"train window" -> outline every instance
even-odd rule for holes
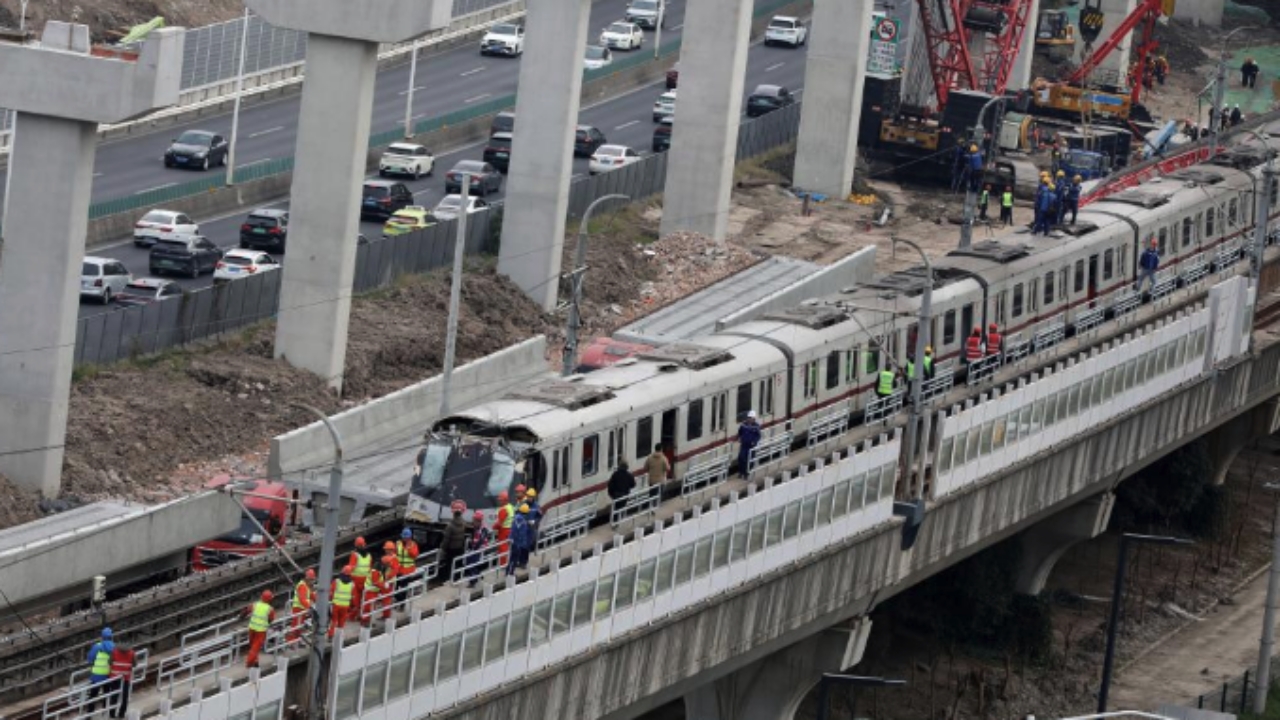
[[[737,420],[740,422],[746,417],[747,412],[752,409],[752,384],[750,382],[740,385],[737,390],[736,405],[735,411]]]
[[[1167,253],[1168,229],[1161,227],[1158,232],[1158,240],[1159,252],[1163,258]]]
[[[1022,316],[1024,301],[1024,285],[1020,283],[1014,286],[1012,300],[1012,317],[1015,318]]]
[[[1039,291],[1038,289],[1039,279],[1035,278],[1028,283],[1027,292],[1027,303],[1029,312],[1035,312],[1038,308]]]
[[[975,319],[974,304],[968,304],[962,307],[961,314],[961,332],[967,337],[972,328],[976,326]]]
[[[1205,212],[1205,234],[1206,238],[1211,238],[1214,234],[1215,210],[1212,207]]]
[[[582,450],[582,477],[588,477],[597,473],[599,468],[599,434],[594,434],[583,439]]]
[[[655,445],[653,438],[653,421],[652,417],[643,417],[638,420],[636,426],[636,446],[634,455],[638,458],[644,457],[648,455]]]
[[[877,337],[872,343],[864,354],[863,375],[873,375],[879,371],[879,346],[879,340]]]
[[[844,352],[845,360],[845,371],[844,373],[846,385],[855,385],[857,378],[857,359],[859,356],[859,348]]]
[[[1193,236],[1193,221],[1190,217],[1183,219],[1182,228],[1182,247],[1185,248],[1191,244]]]
[[[760,381],[759,404],[758,413],[761,415],[773,415],[773,395],[774,383],[772,377],[768,377]]]
[[[1058,300],[1065,302],[1068,296],[1068,267],[1064,267],[1059,270],[1058,287]]]
[[[703,409],[704,401],[701,399],[690,401],[688,410],[687,419],[686,438],[691,441],[700,438],[703,433]]]
[[[1006,320],[1005,314],[1006,310],[1006,302],[1007,292],[1001,292],[996,296],[995,313],[995,321],[1001,325],[1005,324]]]
[[[1230,227],[1236,227],[1238,220],[1238,209],[1239,207],[1238,200],[1234,198],[1230,200],[1228,208],[1228,217],[1227,222]]]
[[[956,311],[953,309],[947,311],[944,316],[943,323],[943,340],[942,345],[947,346],[956,341]]]
[[[1075,265],[1073,293],[1083,293],[1085,285],[1085,261],[1082,259],[1076,261]]]
[[[1043,298],[1044,304],[1047,307],[1053,304],[1054,300],[1055,281],[1055,273],[1051,271],[1044,274]]]
[[[1109,249],[1106,249],[1103,254],[1103,280],[1110,280],[1113,274],[1113,267],[1114,263],[1113,256],[1113,250]]]
[[[829,353],[826,363],[826,389],[830,390],[839,386],[840,382],[840,368],[842,352],[837,350]]]
[[[1273,179],[1270,185],[1270,201],[1273,208],[1280,202],[1280,183]]]
[[[804,372],[804,381],[803,396],[807,399],[815,397],[818,383],[818,365],[819,361],[815,360],[806,364]]]
[[[724,429],[726,422],[727,393],[722,392],[712,397],[711,426],[711,431],[714,433]]]
[[[626,459],[626,429],[624,425],[610,432],[608,442],[608,468],[617,468],[620,464],[620,462]]]

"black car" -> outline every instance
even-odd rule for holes
[[[599,129],[588,125],[580,125],[576,127],[574,142],[574,155],[581,157],[590,157],[602,145],[607,144],[607,138]]]
[[[513,112],[505,111],[497,114],[491,122],[490,135],[503,132],[510,133],[514,132],[515,115]]]
[[[485,196],[501,189],[502,175],[494,166],[486,162],[464,160],[459,162],[446,174],[445,187],[446,194],[461,193],[462,178],[463,174],[471,175],[469,193]]]
[[[245,249],[255,249],[283,253],[286,245],[289,215],[286,210],[260,208],[252,211],[240,227],[239,247]]]
[[[388,218],[397,211],[413,203],[413,195],[406,185],[396,182],[377,180],[364,181],[362,190],[361,211],[361,219],[372,218],[383,220]]]
[[[166,151],[164,157],[165,167],[183,167],[207,170],[213,166],[225,166],[229,145],[222,136],[209,131],[199,130],[190,130],[177,137]]]
[[[204,237],[193,235],[161,239],[151,249],[149,257],[150,274],[157,276],[166,273],[178,273],[195,279],[205,272],[213,272],[223,253],[213,242]]]
[[[795,98],[786,88],[775,85],[759,85],[748,98],[746,112],[748,117],[758,117],[768,113],[794,104]]]
[[[670,150],[673,127],[673,116],[665,116],[654,129],[652,140],[652,151],[656,153]]]
[[[489,139],[483,154],[484,162],[488,163],[503,173],[508,172],[513,138],[512,134],[508,132],[500,132],[492,135]]]

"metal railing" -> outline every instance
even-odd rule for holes
[[[823,416],[815,418],[811,424],[806,437],[806,447],[811,448],[829,439],[841,435],[847,431],[851,412],[850,402],[845,402]]]
[[[1016,362],[1026,357],[1030,354],[1032,345],[1031,341],[1021,337],[1020,333],[1005,340],[1005,345],[1004,360],[1006,365],[1012,363]]]
[[[498,567],[500,558],[499,545],[496,540],[479,549],[465,553],[455,558],[450,569],[450,581],[457,583],[465,578],[475,583],[487,572]]]
[[[1150,298],[1154,301],[1172,293],[1177,287],[1177,276],[1171,273],[1167,273],[1163,275],[1158,274],[1150,292]]]
[[[613,502],[610,513],[610,524],[615,526],[625,520],[641,515],[655,512],[661,501],[661,485],[638,488],[626,496],[618,499]]]
[[[149,648],[143,647],[135,651],[133,668],[130,683],[130,687],[135,687],[146,674],[149,660]],[[68,689],[74,689],[78,686],[87,685],[92,668],[82,668],[71,673],[69,677]]]
[[[921,395],[922,401],[928,401],[949,391],[954,387],[955,373],[955,366],[948,362],[944,364],[935,366],[934,376],[924,381],[921,388]]]
[[[875,395],[873,399],[869,400],[864,411],[864,424],[870,424],[888,419],[902,408],[906,392],[905,388],[900,388],[886,396]]]
[[[761,467],[782,460],[790,451],[793,439],[792,420],[787,421],[772,428],[769,436],[762,438],[758,444],[750,451],[747,461],[747,475],[749,476]]]
[[[1001,365],[1003,356],[1001,353],[994,353],[986,356],[968,365],[966,373],[966,384],[971,387],[994,375]]]
[[[1037,353],[1055,345],[1065,339],[1066,333],[1066,326],[1063,314],[1043,322],[1038,325],[1032,336],[1032,351]]]
[[[1135,310],[1141,305],[1141,294],[1130,289],[1125,290],[1116,292],[1113,296],[1112,313],[1116,317],[1126,314]]]
[[[1241,248],[1239,242],[1234,242],[1228,245],[1220,246],[1215,253],[1214,266],[1219,274],[1230,271],[1239,260],[1241,256]]]
[[[689,466],[681,483],[681,496],[688,496],[727,479],[732,456],[728,452],[708,451],[690,460]]]
[[[123,685],[116,680],[110,678],[100,683],[83,685],[49,697],[43,703],[41,709],[42,720],[74,720],[115,713],[120,707],[123,697]]]
[[[1102,299],[1098,299],[1091,303],[1092,307],[1077,312],[1074,319],[1073,324],[1076,333],[1084,333],[1098,326],[1104,321],[1106,309]]]
[[[544,520],[537,530],[537,539],[535,545],[535,551],[543,551],[576,539],[585,535],[589,529],[591,520],[597,515],[596,507],[592,504],[548,520]]]
[[[1204,253],[1200,253],[1183,264],[1180,274],[1181,279],[1184,285],[1190,285],[1208,276],[1210,270],[1209,265]]]

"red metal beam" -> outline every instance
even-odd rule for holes
[[[964,12],[971,0],[917,0],[925,31],[930,68],[939,107],[944,107],[950,90],[954,88],[969,89],[976,87],[972,60],[969,54],[967,40],[963,25]]]
[[[997,12],[1006,18],[1003,31],[986,49],[982,59],[982,69],[978,78],[978,87],[995,95],[1002,95],[1005,91],[1030,20],[1029,16],[1032,0],[1011,0],[1007,3],[992,2],[988,0],[978,0],[973,5]]]

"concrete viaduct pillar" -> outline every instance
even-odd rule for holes
[[[824,673],[838,673],[855,665],[861,660],[872,624],[870,618],[858,618],[850,626],[840,625],[823,631],[695,690],[685,696],[686,720],[791,720],[806,695],[817,685]]]
[[[365,175],[379,42],[401,42],[450,24],[452,9],[451,0],[377,0],[358,10],[344,0],[247,0],[250,7],[272,25],[307,31],[306,81],[303,86],[291,195],[289,258],[284,270],[275,341],[275,356],[323,377],[336,391],[342,388],[360,212],[360,187]]]
[[[548,312],[556,306],[570,186],[573,173],[573,142],[579,111],[583,69],[583,48],[586,44],[591,0],[557,0],[529,3],[526,10],[525,52],[520,62],[519,85],[516,106],[517,123],[508,182],[498,268]]]
[[[1007,84],[1008,89],[1014,91],[1029,88],[1034,79],[1032,67],[1038,23],[1040,0],[1033,0],[1028,15],[1027,26],[1024,31],[1021,45]]]
[[[1216,486],[1224,484],[1229,470],[1241,450],[1253,441],[1272,434],[1280,430],[1280,398],[1274,398],[1248,412],[1238,415],[1206,435],[1205,440],[1212,467],[1211,484]]]
[[[178,101],[184,30],[173,27],[152,32],[135,61],[90,56],[88,27],[52,21],[46,24],[41,47],[0,44],[0,96],[5,106],[18,112],[20,130],[15,136],[8,170],[12,175],[0,268],[0,472],[21,486],[54,498],[59,492],[76,337],[80,271],[83,260],[98,124],[124,122]]]
[[[804,103],[802,107],[794,175],[794,186],[838,198],[845,198],[851,191],[857,153],[857,145],[872,18],[873,3],[844,0],[816,0],[811,26],[812,32],[806,63]]]
[[[739,127],[742,115],[743,89],[754,5],[752,0],[699,0],[686,3],[684,35],[695,40],[682,45],[680,83],[664,193],[664,206],[660,229],[662,235],[680,231],[697,232],[723,242],[727,228]]]
[[[1015,588],[1018,593],[1036,596],[1042,591],[1056,563],[1069,548],[1078,543],[1096,537],[1105,531],[1115,502],[1115,494],[1108,492],[1089,499],[1055,515],[1020,534],[1022,557]]]
[[[1108,40],[1125,18],[1135,10],[1137,0],[1102,0],[1101,9],[1106,15],[1100,32],[1092,47],[1094,51]],[[1123,40],[1116,49],[1099,64],[1097,80],[1116,80],[1123,85],[1125,81],[1130,61],[1130,51],[1133,33]],[[1078,65],[1085,55],[1084,43],[1078,40],[1072,62]]]

